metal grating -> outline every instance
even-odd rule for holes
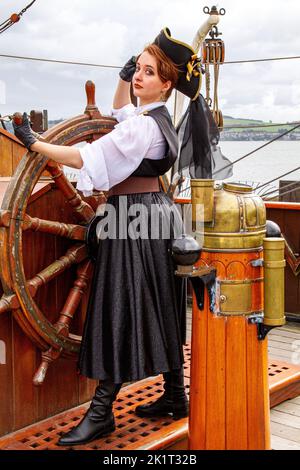
[[[0,449],[5,450],[67,450],[71,449],[90,450],[97,450],[162,449],[187,436],[188,422],[187,417],[176,421],[169,417],[144,419],[135,415],[134,410],[137,405],[155,400],[163,392],[162,381],[162,376],[149,378],[122,388],[114,407],[114,411],[116,419],[116,428],[115,432],[85,445],[69,447],[58,447],[56,443],[60,435],[68,431],[79,422],[88,407],[89,403],[72,409],[3,437],[0,440]],[[290,384],[294,377],[295,383],[300,385],[300,367],[277,361],[269,361],[270,392],[272,397],[272,389],[284,388],[284,383]],[[191,355],[190,344],[184,346],[185,362],[185,385],[188,394],[189,392],[190,360]]]

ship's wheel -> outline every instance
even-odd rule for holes
[[[104,194],[99,192],[85,200],[65,175],[61,166],[41,155],[27,152],[21,161],[5,193],[0,214],[0,273],[4,294],[0,302],[0,314],[8,310],[12,310],[14,317],[25,333],[42,351],[42,361],[33,381],[37,386],[43,382],[49,364],[60,356],[76,356],[80,345],[83,320],[75,322],[75,333],[72,332],[74,315],[80,309],[82,301],[89,287],[94,265],[88,255],[86,239],[89,224],[94,217],[97,206],[106,199]],[[95,104],[95,88],[93,82],[86,82],[87,106],[83,114],[58,124],[46,132],[42,136],[47,142],[64,145],[73,145],[83,142],[91,142],[101,137],[112,130],[116,122],[113,118],[102,116]],[[47,172],[49,185],[61,196],[53,202],[63,201],[68,210],[61,209],[62,220],[50,220],[49,210],[45,210],[46,218],[31,217],[28,205],[37,186],[44,182],[47,187],[47,179],[41,177]],[[39,234],[57,239],[65,238],[64,249],[56,260],[50,255],[51,262],[36,273],[29,272],[28,261],[35,250],[47,250],[47,243],[42,247],[36,245],[36,238]],[[59,276],[59,289],[66,295],[61,304],[63,306],[56,312],[51,311],[53,289],[47,290]],[[39,302],[41,289],[43,293],[44,302]],[[71,281],[68,274],[68,270],[72,270]],[[64,213],[68,213],[67,220],[64,220]],[[44,304],[42,309],[39,304]]]

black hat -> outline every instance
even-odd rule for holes
[[[165,54],[168,58],[172,60],[178,68],[179,72],[179,77],[175,88],[193,100],[197,98],[200,92],[201,84],[202,80],[200,59],[198,58],[196,53],[191,46],[188,45],[171,37],[170,29],[164,28],[155,39],[154,42]]]

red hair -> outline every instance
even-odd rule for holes
[[[150,44],[144,48],[143,52],[147,52],[151,55],[156,59],[158,75],[162,82],[164,83],[171,80],[171,88],[165,92],[166,101],[171,94],[172,90],[176,85],[178,78],[178,69],[172,60],[168,58],[164,52],[155,44]]]

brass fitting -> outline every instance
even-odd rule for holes
[[[219,250],[240,250],[259,249],[262,245],[266,229],[266,212],[263,200],[258,196],[254,194],[251,186],[245,185],[238,183],[225,183],[221,186],[214,188],[214,180],[191,179],[192,215],[192,227],[195,231],[197,221],[200,225],[198,230],[199,234],[204,236],[203,249],[212,251]]]
[[[263,242],[264,256],[264,325],[269,326],[280,326],[285,324],[284,305],[284,270],[286,263],[284,257],[284,252],[285,240],[282,238],[264,238]]]
[[[191,188],[192,210],[192,223],[201,222],[212,222],[214,217],[213,211],[214,209],[214,180],[206,179],[191,179]],[[199,220],[199,212],[196,208],[203,205],[203,214],[204,220],[202,221]]]

